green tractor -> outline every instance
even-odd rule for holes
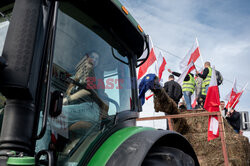
[[[0,166],[8,165],[15,166],[23,165],[76,166],[86,165],[93,166],[99,166],[106,165],[110,166],[167,165],[199,165],[196,155],[192,147],[184,137],[176,132],[136,126],[136,119],[142,110],[138,95],[136,68],[145,62],[149,53],[148,37],[122,4],[117,0],[0,0],[0,7],[0,92],[6,99],[1,115],[0,158]]]

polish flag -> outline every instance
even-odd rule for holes
[[[237,93],[237,82],[235,77],[234,79],[233,86],[229,93],[224,97],[224,100],[229,101],[231,97],[232,92]]]
[[[248,84],[248,82],[242,89],[240,92],[235,95],[233,100],[230,101],[230,104],[228,101],[229,105],[228,103],[228,108],[235,108],[235,107],[238,103],[240,98],[242,95]]]
[[[162,83],[163,85],[164,80],[163,82],[162,75],[165,70],[165,67],[167,63],[166,62],[166,61],[161,52],[160,52],[158,56],[157,57],[157,65],[155,73],[157,75],[158,72],[158,76],[160,83]],[[150,95],[145,97],[147,101],[149,99],[153,96],[153,93],[151,94]]]
[[[219,111],[220,101],[219,92],[216,77],[215,69],[213,67],[212,72],[212,74],[211,79],[206,97],[205,104],[204,102],[204,107],[207,111],[212,112],[217,112]],[[219,132],[218,117],[216,116],[209,116],[208,127],[208,141],[209,141],[218,137],[219,137]]]
[[[209,125],[208,132],[208,141],[212,140],[218,137],[219,137],[219,127],[218,116],[209,116],[208,127]]]
[[[197,105],[195,93],[194,92],[191,96],[191,104],[192,108],[195,108],[196,104]]]
[[[197,37],[193,46],[189,51],[187,55],[182,59],[179,65],[181,71],[184,71],[186,66],[187,66],[193,61],[194,64],[199,57],[200,57],[200,54],[198,42]],[[194,65],[190,70],[191,72],[194,68],[195,69]]]
[[[185,68],[181,74],[176,82],[177,82],[181,85],[182,85],[184,80],[186,76],[190,71],[190,70],[194,65],[195,64],[191,63],[189,65],[185,67]]]
[[[165,71],[165,67],[167,63],[166,62],[166,61],[161,52],[160,53],[157,59],[158,71],[159,69],[158,76],[159,80],[161,80],[163,72]]]
[[[231,91],[226,97],[228,102],[226,106],[227,109],[231,107],[231,106],[234,102],[236,98],[235,98],[238,92],[237,89],[237,83],[236,79],[234,79],[233,86]]]
[[[150,36],[149,37],[149,49],[150,51],[148,59],[139,67],[138,75],[138,79],[139,79],[146,75],[147,74],[152,73],[156,73],[154,74],[158,75],[157,70],[157,61],[156,56],[154,50],[153,43]]]

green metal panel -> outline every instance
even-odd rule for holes
[[[124,128],[116,132],[107,139],[98,150],[94,156],[93,156],[88,165],[89,166],[105,166],[105,165],[108,161],[112,155],[120,145],[130,137],[135,134],[143,131],[150,130],[156,130],[152,128],[142,127],[126,127],[128,128]]]
[[[33,157],[9,157],[7,163],[8,165],[12,165],[15,166],[13,165],[20,166],[30,166],[35,165],[35,158]]]

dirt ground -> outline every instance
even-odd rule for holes
[[[208,115],[203,117],[184,118],[187,120],[188,130],[184,135],[189,141],[192,145],[198,157],[201,166],[220,166],[224,165],[224,159],[222,150],[222,146],[220,137],[215,139],[208,142],[207,139],[208,119]],[[226,145],[229,159],[229,166],[250,166],[250,146],[248,138],[241,135],[235,133],[231,126],[224,119]],[[202,112],[201,110],[197,111],[185,111],[180,113],[191,113]]]

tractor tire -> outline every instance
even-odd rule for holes
[[[156,147],[153,147],[149,152],[145,158],[142,164],[142,166],[195,166],[195,163],[192,157],[180,150],[172,147],[160,146]]]

